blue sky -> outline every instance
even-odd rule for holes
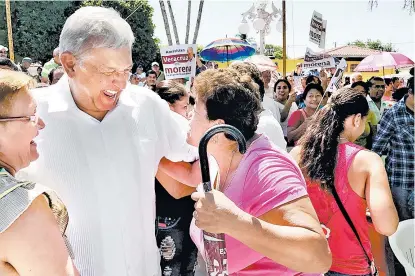
[[[355,1],[336,0],[324,1],[287,0],[286,4],[287,10],[287,49],[289,57],[298,57],[303,55],[307,46],[317,49],[308,42],[309,25],[314,10],[319,11],[327,21],[326,49],[333,48],[336,42],[337,47],[357,39],[364,40],[370,39],[374,40],[379,39],[384,42],[391,42],[398,51],[406,55],[415,61],[415,14],[410,15],[408,11],[403,9],[404,0],[378,0],[378,7],[370,12],[367,0]],[[249,9],[254,1],[229,0],[225,1],[213,0],[205,0],[201,24],[197,44],[205,45],[214,40],[225,36],[232,37],[238,33],[238,28],[242,18],[241,14]],[[181,43],[184,43],[187,15],[187,1],[183,0],[171,1]],[[167,44],[167,40],[158,0],[148,0],[154,9],[153,21],[156,26],[155,35],[161,40],[163,44]],[[265,39],[266,43],[282,45],[282,34],[276,31],[276,21],[271,24],[271,32]],[[192,14],[190,34],[190,42],[193,37],[199,2],[195,0],[192,4]],[[249,36],[255,37],[259,44],[259,36],[255,33],[251,23]],[[277,8],[281,8],[281,1],[273,1]],[[174,40],[173,30],[171,30],[172,35]],[[270,11],[270,4],[267,10]]]

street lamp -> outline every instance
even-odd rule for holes
[[[265,43],[264,39],[265,35],[270,34],[270,26],[271,22],[279,16],[283,16],[281,10],[276,8],[272,1],[272,12],[270,13],[265,10],[268,4],[268,1],[260,1],[255,4],[246,12],[242,14],[243,18],[239,27],[239,33],[246,35],[249,31],[249,27],[248,20],[252,22],[253,27],[256,31],[260,33],[260,54],[264,54]]]

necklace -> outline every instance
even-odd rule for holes
[[[232,156],[228,167],[224,183],[223,185],[225,186],[221,189],[222,192],[226,191],[224,190],[229,186],[229,182],[228,184],[227,181],[229,173],[232,163],[234,156],[236,152],[236,150],[233,150],[232,152]]]
[[[340,137],[339,140],[339,141],[350,142],[347,138]]]

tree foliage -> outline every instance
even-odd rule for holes
[[[370,39],[365,42],[360,40],[358,40],[348,43],[348,45],[352,45],[364,48],[369,48],[375,50],[390,52],[396,52],[396,50],[391,43],[383,43],[379,40],[370,40]]]
[[[121,17],[126,18],[131,27],[136,39],[132,49],[133,57],[133,62],[141,64],[145,66],[157,59],[158,49],[158,40],[153,38],[154,32],[154,25],[152,21],[153,9],[148,3],[148,1],[139,0],[121,1],[95,1],[11,1],[11,6],[14,48],[16,54],[20,56],[28,56],[34,59],[44,62],[51,58],[53,49],[58,46],[60,32],[67,18],[77,9],[84,6],[100,6],[113,8],[121,14]],[[0,20],[0,30],[6,30],[5,6],[3,1],[0,1],[0,13],[4,20]],[[7,45],[7,31],[2,35],[0,32],[0,44]]]
[[[270,44],[266,44],[265,47],[265,55],[273,56],[277,59],[282,59],[283,57],[283,48],[281,46]]]
[[[13,32],[13,41],[15,54],[22,57],[27,56],[36,60],[45,61],[51,58],[53,49],[58,46],[60,31],[66,19],[65,12],[70,9],[72,3],[65,1],[11,1],[11,9]],[[0,14],[4,17],[0,21],[0,30],[7,30],[5,8],[5,4],[1,0],[0,9]],[[0,39],[0,44],[4,45],[8,45],[8,36],[6,31]]]
[[[124,19],[126,18],[131,27],[136,39],[132,49],[133,59],[133,63],[138,63],[146,67],[155,60],[159,51],[157,43],[158,41],[153,38],[154,32],[154,25],[152,21],[153,9],[148,3],[148,1],[137,0],[125,1],[112,1],[95,0],[91,1],[86,1],[81,4],[84,6],[101,6],[113,8],[119,12]]]

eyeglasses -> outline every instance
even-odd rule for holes
[[[383,88],[385,88],[385,85],[373,85],[373,87],[378,89]]]
[[[31,115],[33,116],[28,116],[12,117],[0,118],[0,122],[15,121],[29,121],[35,124],[39,124],[38,123],[39,118],[38,115]]]

